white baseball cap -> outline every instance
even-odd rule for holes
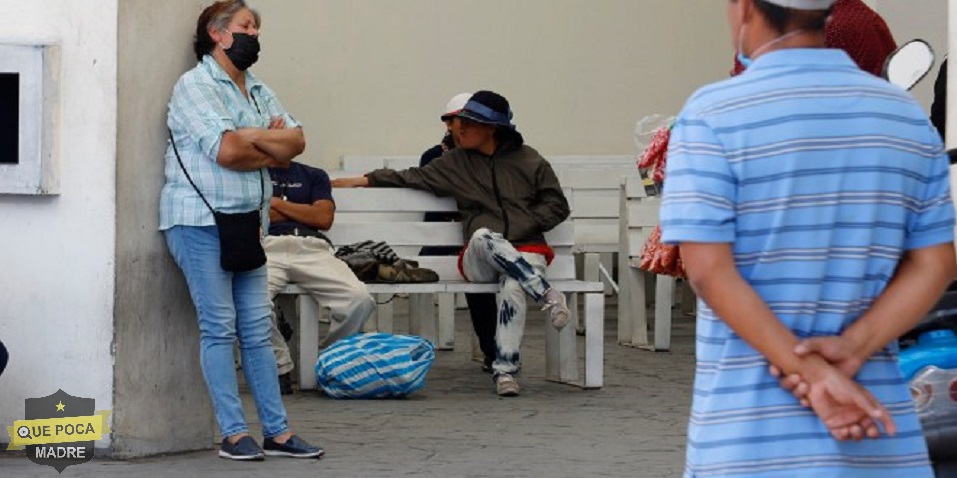
[[[836,0],[764,0],[769,3],[777,5],[782,7],[800,10],[825,10],[829,8],[834,4]]]
[[[472,96],[472,93],[461,93],[452,97],[447,104],[445,111],[440,117],[443,122],[449,119],[454,115],[462,110]]]

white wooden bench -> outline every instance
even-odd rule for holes
[[[654,275],[637,268],[645,241],[659,221],[660,197],[648,197],[641,178],[628,177],[621,180],[620,189],[620,207],[622,212],[619,227],[621,251],[619,255],[618,340],[620,344],[651,350],[662,351],[670,349],[671,337],[672,308],[676,280],[669,276]],[[646,291],[647,278],[655,278],[654,342],[649,342]]]
[[[364,173],[383,168],[394,169],[405,169],[418,166],[420,162],[420,156],[402,155],[343,155],[341,159],[341,169],[345,171],[354,171]]]
[[[620,178],[624,176],[639,177],[635,155],[549,155],[546,157],[563,187],[574,192],[571,198],[572,219],[576,222],[574,252],[582,255],[583,265],[581,278],[586,281],[600,281],[604,279],[606,283],[605,294],[611,294],[617,287],[612,277],[614,260],[613,255],[619,252],[619,200]],[[334,176],[351,176],[381,168],[402,169],[419,166],[420,157],[405,155],[342,155],[342,172],[329,172]]]
[[[572,219],[575,223],[575,241],[574,252],[583,256],[582,279],[588,281],[605,281],[605,294],[609,295],[617,291],[617,285],[612,276],[614,257],[619,251],[619,220],[620,216],[619,195],[621,177],[640,177],[634,158],[623,156],[611,158],[598,164],[574,165],[570,164],[557,167],[556,172],[563,187],[573,190]]]
[[[499,284],[477,284],[464,281],[459,274],[454,256],[416,256],[422,246],[462,246],[463,240],[460,224],[451,222],[422,222],[423,213],[455,211],[456,207],[452,198],[438,198],[428,193],[407,189],[379,188],[358,188],[333,190],[337,206],[336,220],[328,235],[335,244],[347,244],[368,240],[384,240],[402,257],[417,260],[421,266],[436,270],[441,280],[436,283],[406,284],[368,284],[368,288],[380,304],[375,318],[378,331],[389,332],[393,331],[391,298],[396,294],[410,294],[410,332],[428,335],[435,330],[439,343],[454,338],[454,311],[451,303],[452,293],[485,293],[498,291]],[[584,372],[579,374],[577,338],[574,327],[566,327],[560,332],[546,324],[546,379],[588,388],[600,388],[603,384],[603,349],[604,303],[602,283],[575,280],[573,250],[575,225],[572,221],[567,221],[545,235],[557,256],[547,271],[547,277],[554,288],[568,295],[569,309],[577,310],[578,294],[584,294]],[[313,369],[318,356],[318,339],[317,306],[311,297],[295,285],[289,285],[282,294],[298,294],[299,314],[299,355],[300,389],[314,389],[317,385]],[[436,292],[446,297],[437,317],[431,300]],[[413,214],[418,220],[408,220],[408,214]]]

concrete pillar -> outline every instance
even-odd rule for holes
[[[158,227],[159,194],[163,184],[167,105],[173,86],[180,75],[196,63],[192,45],[196,18],[209,1],[183,0],[158,2],[151,0],[123,0],[118,3],[118,82],[116,182],[116,228],[114,325],[115,365],[114,375],[113,456],[120,458],[210,448],[214,442],[214,427],[210,402],[199,364],[198,333],[194,309],[181,273],[172,261]]]

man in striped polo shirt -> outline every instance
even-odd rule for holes
[[[679,243],[689,279],[701,299],[697,327],[697,366],[688,436],[686,477],[725,476],[803,476],[932,477],[924,438],[897,361],[897,337],[921,320],[957,272],[953,243],[954,213],[949,190],[948,163],[940,139],[923,111],[905,91],[860,70],[842,50],[824,49],[824,25],[833,0],[728,0],[728,21],[745,73],[701,89],[685,105],[673,130],[661,214],[664,242]],[[805,407],[769,373],[769,365],[801,378],[808,387],[809,408]],[[843,353],[797,354],[800,339],[829,337]]]

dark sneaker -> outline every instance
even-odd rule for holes
[[[260,461],[264,460],[264,455],[263,451],[252,437],[248,436],[244,436],[234,444],[230,444],[228,438],[224,438],[219,453],[220,457],[234,460],[255,461]]]
[[[281,456],[299,458],[320,458],[325,454],[321,448],[311,445],[296,435],[292,435],[285,443],[280,444],[270,438],[266,438],[264,441],[265,454],[269,456]]]
[[[294,393],[291,377],[291,372],[278,375],[279,386],[281,395],[290,395]]]

